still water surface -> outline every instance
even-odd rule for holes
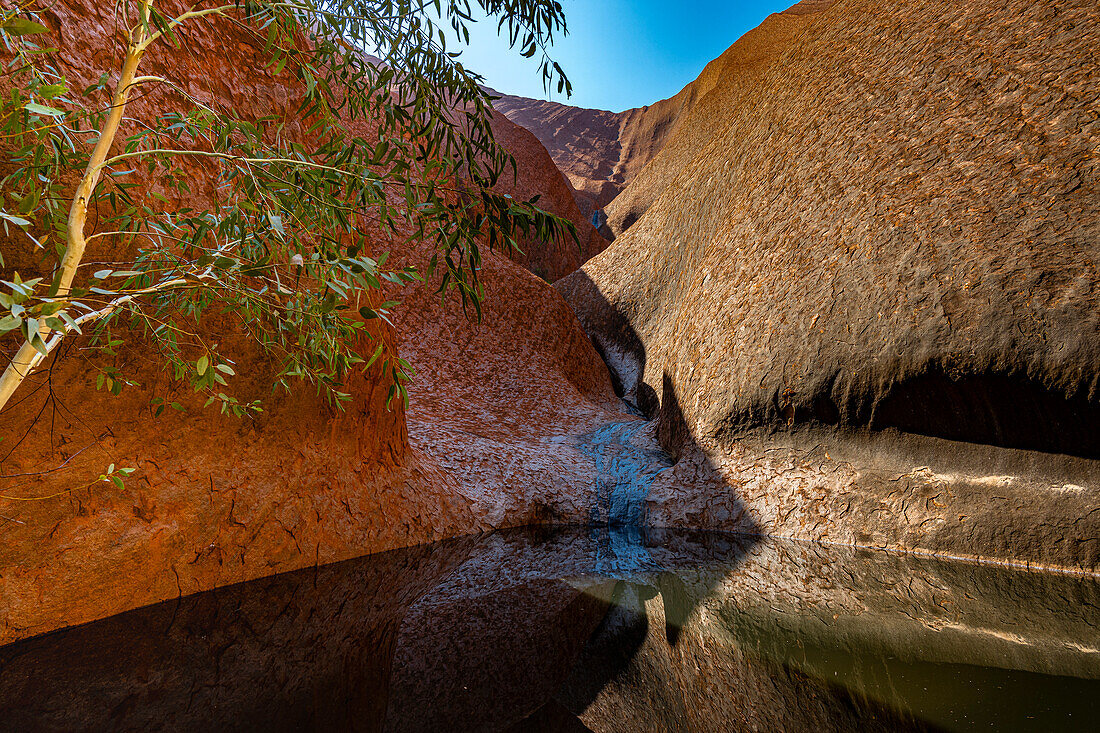
[[[676,731],[1100,731],[1100,582],[1092,579],[710,533],[632,529],[517,530],[395,551],[192,596],[0,648],[0,730],[55,730]]]

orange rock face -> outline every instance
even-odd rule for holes
[[[969,2],[951,6],[925,1],[802,5],[797,13],[773,16],[722,56],[732,65],[684,119],[670,142],[607,211],[624,232],[609,249],[558,284],[602,350],[613,357],[623,390],[662,418],[660,436],[682,459],[654,487],[652,497],[690,482],[696,496],[733,495],[763,531],[816,539],[1083,568],[1100,569],[1100,275],[1100,64],[1100,9],[1095,2]]]
[[[591,461],[554,437],[581,433],[619,413],[604,366],[559,294],[534,274],[492,253],[485,260],[486,316],[480,324],[467,319],[453,300],[441,307],[430,286],[405,292],[396,330],[374,334],[409,358],[421,375],[412,387],[411,410],[385,408],[387,385],[374,371],[352,381],[353,401],[344,414],[333,410],[304,386],[291,395],[270,394],[265,385],[271,367],[227,323],[224,345],[237,360],[239,395],[264,399],[266,413],[254,419],[223,418],[170,384],[136,341],[116,365],[140,385],[115,398],[95,389],[96,367],[84,359],[77,339],[31,378],[0,417],[0,533],[0,644],[165,599],[257,577],[445,537],[560,515],[582,520],[593,477]],[[252,39],[226,25],[196,23],[184,33],[183,53],[164,45],[149,52],[143,71],[169,77],[196,98],[234,104],[243,115],[289,114],[297,105],[295,84],[264,71]],[[583,237],[580,248],[543,251],[529,245],[526,262],[550,278],[569,272],[600,246],[577,213],[565,183],[537,141],[505,121],[497,126],[520,160],[516,196],[544,192],[543,207],[576,221]],[[120,57],[112,5],[88,0],[70,0],[47,14],[73,86],[89,84],[118,66]],[[92,481],[109,463],[136,468],[123,490]],[[34,257],[5,241],[5,259],[25,275],[35,267]],[[380,246],[407,262],[424,262],[425,253],[401,240]],[[174,100],[152,93],[129,109],[138,120]],[[148,402],[154,394],[184,403],[186,415],[169,410],[155,420]],[[106,249],[88,255],[100,261],[120,260],[124,254]],[[208,172],[196,165],[193,188],[200,191]],[[7,356],[18,346],[11,338],[0,345]]]
[[[522,252],[516,253],[513,259],[526,267],[543,279],[552,282],[575,271],[586,261],[605,249],[608,243],[596,230],[588,217],[580,211],[569,183],[536,136],[502,114],[497,114],[493,121],[494,136],[512,155],[516,162],[518,174],[514,176],[509,168],[500,187],[518,200],[529,200],[536,195],[540,197],[537,205],[574,223],[576,227],[577,241],[567,236],[551,242],[541,242],[532,237],[520,244]]]

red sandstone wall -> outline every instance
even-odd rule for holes
[[[0,500],[0,644],[176,596],[257,577],[538,517],[549,491],[563,492],[566,470],[536,491],[506,483],[510,468],[539,444],[512,437],[488,450],[456,428],[441,436],[431,433],[455,414],[448,401],[469,398],[480,426],[521,421],[511,396],[523,390],[528,402],[560,406],[542,423],[567,431],[561,405],[608,403],[613,397],[601,362],[558,294],[526,271],[491,254],[486,265],[489,299],[487,320],[480,325],[463,318],[453,302],[442,309],[430,290],[403,293],[402,333],[377,333],[390,346],[411,355],[422,376],[413,385],[414,408],[427,403],[443,405],[436,419],[420,424],[412,447],[403,409],[385,410],[386,385],[373,371],[350,384],[354,400],[343,415],[329,408],[304,384],[291,395],[267,393],[268,365],[243,341],[231,344],[241,377],[232,385],[245,398],[263,397],[267,412],[253,420],[222,417],[170,384],[138,345],[119,356],[119,366],[143,386],[114,397],[95,390],[95,368],[83,358],[77,339],[28,382],[0,417],[0,494],[10,497],[47,497],[38,501]],[[182,53],[163,45],[148,53],[142,72],[168,76],[200,100],[232,104],[244,115],[288,114],[296,108],[295,84],[263,71],[252,39],[226,25],[198,23],[184,32]],[[74,87],[89,84],[120,64],[120,37],[109,2],[67,0],[46,14]],[[519,191],[535,191],[560,174],[536,151],[521,150]],[[88,482],[110,463],[137,468],[123,490]],[[132,115],[141,119],[173,101],[156,91],[132,104]],[[5,260],[25,274],[35,268],[34,256],[3,241]],[[182,402],[189,410],[153,419],[148,400],[155,395]],[[451,346],[477,338],[489,351],[457,355]],[[480,460],[476,470],[445,460],[463,452]],[[119,252],[104,247],[88,255],[98,260],[122,259]],[[200,197],[209,172],[196,164],[194,187]],[[573,217],[576,209],[558,209],[560,196],[553,191],[544,206]],[[535,384],[523,384],[523,370],[540,371]],[[8,355],[19,345],[8,338],[0,347]],[[421,254],[397,251],[398,258],[417,261]],[[470,370],[469,359],[476,361],[488,380]],[[439,363],[462,357],[459,365],[440,369]],[[378,249],[407,247],[405,242],[386,242]],[[585,419],[603,412],[593,405]],[[572,483],[588,486],[586,474]]]

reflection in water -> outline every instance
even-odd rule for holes
[[[271,730],[504,731],[1091,730],[1100,725],[1100,585],[1094,580],[708,533],[603,527],[599,530],[522,530],[448,541],[270,578],[181,599],[0,648],[0,728],[7,730]]]

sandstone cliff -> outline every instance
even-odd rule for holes
[[[378,331],[389,352],[407,356],[421,375],[412,386],[411,411],[385,408],[387,385],[376,370],[350,383],[354,399],[344,414],[333,411],[305,384],[292,395],[272,394],[263,384],[272,367],[225,322],[241,377],[233,385],[240,395],[264,399],[266,412],[255,419],[224,418],[166,378],[137,343],[119,356],[118,366],[141,387],[128,388],[117,398],[95,389],[97,366],[83,358],[78,340],[35,373],[0,418],[0,524],[0,643],[165,599],[262,576],[435,539],[559,516],[582,520],[594,469],[581,452],[545,441],[559,435],[588,432],[601,421],[621,417],[604,366],[559,294],[543,281],[503,257],[488,254],[484,268],[486,311],[481,324],[466,319],[453,299],[441,307],[432,284],[394,294],[403,302],[395,330]],[[183,52],[164,44],[148,52],[145,69],[173,80],[198,100],[233,105],[245,116],[279,115],[290,118],[289,135],[309,134],[292,118],[301,94],[294,82],[263,70],[263,52],[248,34],[225,24],[194,23],[181,32]],[[119,62],[111,4],[70,0],[46,15],[73,87],[89,85]],[[578,214],[564,181],[536,140],[503,119],[497,132],[521,160],[514,194],[544,193],[543,207],[574,220],[588,248],[595,233]],[[581,261],[571,240],[565,250],[526,248],[528,261],[551,277],[567,273]],[[378,237],[378,248],[409,264],[424,264],[426,253],[405,241]],[[138,121],[179,100],[160,91],[138,99],[129,110]],[[35,253],[4,240],[6,266],[28,275],[36,266]],[[121,490],[91,481],[110,463],[138,468]],[[180,402],[189,411],[153,417],[152,396]],[[210,182],[210,171],[196,164],[192,178],[198,196]],[[122,259],[125,253],[102,246],[88,256],[106,262]],[[6,357],[18,346],[10,337],[0,345]]]
[[[664,185],[662,171],[677,164],[671,161],[649,166],[654,159],[678,160],[699,141],[700,125],[685,122],[699,103],[714,104],[709,98],[713,91],[726,98],[733,86],[751,84],[750,77],[766,67],[805,22],[800,16],[811,14],[831,5],[834,0],[805,0],[784,12],[775,14],[704,68],[700,76],[671,98],[617,113],[504,94],[494,106],[515,122],[536,134],[575,189],[582,213],[590,219],[597,211],[615,203],[608,211],[610,231],[615,237],[628,227],[651,202],[652,196]],[[679,151],[665,156],[662,152],[669,143],[676,143]],[[640,175],[648,176],[647,182],[637,187],[631,184]]]
[[[538,206],[573,222],[576,227],[577,242],[567,236],[543,243],[532,236],[520,244],[521,251],[513,254],[512,258],[543,279],[552,282],[575,271],[586,261],[605,249],[608,242],[597,231],[591,222],[591,217],[580,212],[571,186],[539,140],[531,132],[510,120],[502,114],[496,114],[493,120],[494,136],[512,155],[516,162],[518,174],[513,175],[510,167],[499,186],[517,199],[527,201],[538,195]]]
[[[533,132],[546,147],[575,190],[576,199],[582,213],[591,220],[595,213],[609,204],[657,154],[679,125],[679,121],[693,106],[701,94],[700,85],[697,81],[674,97],[647,106],[618,113],[580,108],[549,101],[506,95],[494,103],[496,108],[514,122]]]
[[[773,17],[726,53],[747,60],[719,77],[714,89],[695,106],[664,150],[609,209],[614,220],[634,223],[608,250],[558,285],[618,373],[622,391],[661,415],[664,444],[681,454],[681,462],[654,491],[675,491],[674,475],[700,477],[709,464],[763,528],[781,534],[1097,568],[1100,560],[1100,272],[1100,62],[1100,10],[1094,2],[848,2]]]

